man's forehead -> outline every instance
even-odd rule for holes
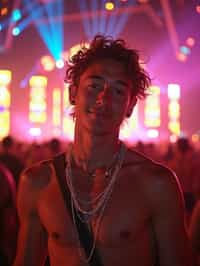
[[[81,77],[81,79],[95,79],[99,80],[102,79],[107,76],[117,80],[127,81],[127,83],[130,78],[129,76],[128,78],[128,74],[124,65],[118,61],[114,60],[107,59],[103,59],[94,62],[90,64],[82,74]]]

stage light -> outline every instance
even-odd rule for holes
[[[40,61],[42,66],[45,71],[52,71],[55,67],[55,63],[52,57],[50,56],[43,56]]]
[[[159,131],[156,129],[151,129],[147,130],[147,136],[150,138],[158,138],[159,136]]]
[[[20,29],[18,27],[14,27],[12,31],[12,33],[14,36],[18,36],[20,33]]]
[[[34,137],[37,137],[41,135],[41,128],[33,127],[29,129],[29,134]]]
[[[109,11],[113,10],[114,8],[115,7],[113,2],[111,1],[107,1],[105,4],[105,9]]]
[[[0,23],[0,32],[3,28],[1,24]]]
[[[64,65],[64,60],[62,59],[58,59],[56,62],[56,67],[60,69],[64,67],[65,63]]]
[[[7,70],[0,70],[0,139],[1,139],[9,134],[10,130],[10,111],[11,95],[9,87],[9,85],[11,81],[12,75],[11,71]]]
[[[184,54],[180,52],[177,52],[176,57],[179,61],[184,62],[187,60],[187,55]]]
[[[53,94],[52,97],[53,95],[52,103],[53,101],[52,116],[52,122],[55,130],[56,129],[61,129],[59,128],[61,124],[61,106],[62,108],[61,101],[61,89],[59,88],[54,88],[53,90]]]
[[[193,134],[192,137],[192,142],[197,143],[195,142],[199,142],[200,138],[199,134]]]
[[[176,143],[178,137],[176,135],[172,134],[171,136],[170,134],[170,142],[172,143]]]
[[[149,90],[149,94],[145,101],[144,118],[144,123],[147,127],[151,128],[150,127],[156,128],[159,127],[161,122],[160,119],[160,87],[153,85],[155,86],[150,86]]]
[[[180,134],[180,102],[179,104],[180,96],[180,89],[181,89],[179,84],[168,84],[168,97],[169,101],[168,106],[168,119],[169,119],[168,123],[168,127],[170,134],[170,135],[174,135],[179,136]]]
[[[0,85],[5,86],[6,86],[11,82],[11,78],[12,74],[10,70],[0,70]]]
[[[33,87],[40,87],[38,88],[42,87],[46,87],[47,85],[47,78],[43,76],[32,76],[29,82],[30,86]]]
[[[6,7],[2,8],[0,11],[0,15],[3,16],[4,16],[8,14],[8,8]]]
[[[180,52],[185,55],[189,55],[191,52],[190,48],[186,46],[181,46],[180,48]]]
[[[197,4],[196,7],[197,14],[198,12],[200,15],[200,4]]]
[[[170,121],[168,124],[168,128],[170,132],[174,135],[179,136],[180,132],[180,122],[178,121]]]
[[[193,47],[195,44],[195,39],[192,37],[188,37],[186,40],[186,44],[191,47]]]
[[[21,11],[19,9],[15,9],[14,11],[13,9],[12,16],[12,21],[15,22],[21,19],[22,15],[21,16]]]
[[[31,88],[30,89],[29,111],[29,121],[31,121],[33,123],[41,123],[41,124],[46,122],[47,117],[46,108],[47,110],[46,95],[47,78],[44,76],[32,76],[29,82]]]
[[[168,84],[168,98],[171,99],[176,100],[180,99],[180,85],[178,84]]]
[[[53,1],[47,1],[49,2],[44,5],[40,5],[39,4],[40,8],[28,8],[29,16],[30,16],[32,21],[34,20],[34,25],[36,26],[37,30],[55,61],[59,59],[61,54],[62,54],[63,48],[63,43],[64,45],[63,38],[64,34],[63,33],[63,21],[62,19],[58,19],[56,18],[61,18],[63,16],[64,8],[63,9],[64,1],[62,0],[56,1],[51,0]],[[25,3],[28,7],[30,4],[30,2],[38,2],[36,1],[24,0]],[[40,23],[40,19],[44,17],[45,14],[45,19],[47,23]]]

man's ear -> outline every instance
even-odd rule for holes
[[[135,97],[134,96],[131,100],[127,109],[126,117],[129,118],[131,115],[135,106],[137,103],[137,98]]]
[[[75,100],[77,92],[77,87],[73,85],[70,85],[69,88],[69,100],[72,105],[75,105]]]

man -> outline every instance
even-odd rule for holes
[[[151,80],[139,64],[139,58],[136,51],[128,48],[123,40],[115,40],[98,35],[94,39],[88,49],[84,47],[72,58],[67,73],[67,80],[70,84],[69,94],[71,103],[75,105],[74,113],[75,123],[75,132],[74,141],[66,153],[66,179],[71,198],[71,210],[67,210],[63,198],[54,166],[51,162],[43,162],[25,171],[21,179],[18,198],[18,207],[21,224],[18,246],[18,250],[14,266],[38,266],[43,265],[47,251],[47,245],[51,266],[90,265],[95,248],[97,250],[103,266],[124,266],[128,265],[145,266],[154,266],[158,261],[160,266],[184,266],[189,265],[188,261],[187,238],[184,223],[183,199],[175,177],[169,170],[158,164],[127,148],[118,139],[120,126],[123,120],[130,116],[138,98],[143,97]],[[89,229],[93,236],[92,248],[86,257],[77,229],[78,220],[74,213],[79,213],[78,217]]]

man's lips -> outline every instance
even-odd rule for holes
[[[88,113],[91,114],[95,116],[104,117],[108,117],[109,115],[109,113],[108,112],[103,110],[98,110],[90,109],[89,108]]]

